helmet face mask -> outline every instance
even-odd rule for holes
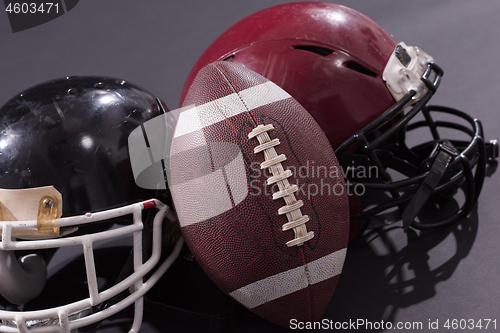
[[[366,227],[373,228],[403,220],[403,227],[430,228],[443,226],[469,214],[480,193],[485,174],[486,152],[481,123],[464,112],[446,107],[426,105],[439,86],[443,72],[432,57],[419,48],[396,42],[389,33],[363,14],[336,4],[316,2],[299,2],[270,7],[247,17],[235,24],[214,41],[202,55],[190,73],[184,87],[181,104],[194,76],[205,64],[222,60],[239,63],[275,82],[291,95],[309,111],[324,131],[333,147],[345,174],[351,199],[351,221],[364,221]],[[418,217],[424,204],[443,196],[451,198],[458,189],[463,189],[465,198],[456,210],[449,215],[432,220],[419,221]],[[406,137],[422,130],[431,133],[431,138],[423,143],[419,133],[417,142],[409,146]],[[450,129],[460,133],[459,138],[448,136]]]
[[[24,326],[31,329],[38,327],[68,325],[73,329],[85,327],[109,317],[126,308],[136,302],[136,317],[133,327],[139,327],[142,308],[142,297],[166,271],[180,251],[183,242],[178,242],[169,258],[157,268],[162,252],[162,228],[163,222],[169,210],[167,206],[156,199],[153,199],[114,209],[93,213],[88,213],[84,215],[55,219],[53,224],[58,227],[81,226],[87,223],[95,223],[129,215],[133,216],[133,224],[123,225],[104,231],[65,238],[30,240],[10,240],[12,230],[24,228],[30,228],[36,231],[37,221],[24,221],[2,222],[3,234],[1,245],[1,251],[24,250],[33,251],[42,249],[61,248],[78,245],[82,247],[88,286],[88,297],[65,305],[39,311],[19,312],[0,311],[3,325],[19,328]],[[99,290],[98,278],[94,259],[95,243],[127,237],[133,238],[133,253],[134,267],[128,276],[115,285],[105,290]],[[152,228],[153,237],[149,257],[143,254],[143,232],[145,228]],[[144,224],[142,215],[143,209],[157,208],[152,225]],[[122,299],[111,303],[112,307],[103,305],[127,290],[131,293]],[[20,288],[24,285],[16,286],[3,284],[5,288]],[[43,274],[29,277],[34,279],[44,278]],[[143,279],[148,273],[152,273],[144,282]],[[170,216],[171,221],[175,222],[175,216]],[[129,290],[133,285],[135,290]],[[146,258],[143,263],[143,256]]]
[[[176,242],[175,247],[166,249],[163,243],[163,228],[177,225],[175,215],[168,209],[171,205],[166,176],[167,170],[154,169],[157,173],[148,176],[148,187],[142,188],[135,184],[137,176],[131,157],[129,137],[136,129],[150,126],[155,120],[162,121],[167,110],[160,100],[141,88],[122,80],[99,77],[67,77],[35,86],[14,97],[0,108],[0,151],[0,210],[2,218],[0,222],[0,294],[5,309],[0,309],[0,332],[18,331],[59,330],[90,332],[102,321],[132,305],[135,313],[132,328],[137,331],[142,323],[143,296],[159,279],[177,257],[183,244],[182,239]],[[77,248],[83,260],[82,269],[85,277],[80,286],[70,282],[45,291],[47,276],[54,274],[47,269],[56,250],[69,253],[71,247]],[[99,247],[124,243],[127,247],[123,270],[103,284],[100,272],[96,270],[97,254],[105,253]],[[48,309],[31,304],[57,304]],[[83,293],[81,289],[62,292],[67,287],[83,287]],[[18,306],[24,311],[9,311]],[[42,301],[41,297],[48,297],[49,301]],[[144,132],[143,142],[148,139]],[[114,258],[117,265],[121,260]]]
[[[443,226],[469,214],[479,195],[484,178],[486,159],[485,147],[482,128],[480,122],[461,111],[441,106],[427,106],[426,103],[437,88],[442,72],[435,64],[429,64],[429,69],[433,70],[437,69],[436,78],[432,84],[423,74],[422,80],[429,88],[426,94],[419,100],[410,106],[408,111],[404,111],[405,103],[411,103],[417,92],[410,90],[393,108],[386,111],[376,120],[358,132],[336,149],[341,165],[353,165],[362,169],[376,166],[378,181],[358,179],[350,184],[353,186],[362,185],[364,189],[388,194],[387,200],[359,213],[350,215],[353,220],[369,219],[368,227],[373,228],[396,222],[402,219],[406,228],[411,224],[414,228],[421,229],[433,228]],[[447,195],[458,190],[464,184],[465,200],[460,208],[450,216],[427,223],[413,221],[430,195]],[[421,128],[429,128],[434,139],[409,148],[404,139],[407,134]],[[451,128],[464,133],[471,138],[467,142],[442,138],[439,133],[442,128]],[[416,197],[421,184],[427,180],[431,173],[433,178],[440,177],[431,186],[428,196]],[[468,127],[455,122],[434,120],[433,116],[440,113],[468,122]],[[408,208],[416,200],[422,200],[414,210],[411,220],[405,222],[404,215]],[[392,119],[389,128],[383,131],[376,131],[385,124],[385,119]],[[438,156],[441,151],[450,158],[445,162],[439,161]],[[400,180],[394,180],[392,170],[406,176]],[[423,113],[424,120],[410,122],[418,113]],[[433,167],[441,169],[438,174],[433,173]],[[354,153],[349,153],[349,148],[357,147]],[[394,137],[396,142],[390,142]]]

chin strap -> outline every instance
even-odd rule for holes
[[[424,205],[430,197],[438,185],[451,161],[458,155],[457,149],[450,144],[443,143],[438,146],[438,153],[426,177],[406,207],[402,214],[403,227],[405,231],[409,228],[411,224]]]

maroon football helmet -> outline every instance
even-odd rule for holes
[[[242,64],[279,85],[307,109],[319,124],[332,145],[345,173],[351,193],[351,220],[367,221],[367,227],[377,227],[403,220],[404,227],[427,228],[443,226],[469,214],[480,193],[484,178],[487,157],[494,158],[498,148],[492,144],[485,144],[481,124],[464,112],[446,107],[426,105],[438,87],[444,71],[434,63],[434,59],[419,48],[396,42],[390,34],[368,17],[352,9],[335,4],[319,2],[296,2],[270,7],[244,18],[226,31],[210,45],[197,62],[188,77],[181,98],[181,106],[192,82],[199,70],[209,63],[222,60]],[[454,201],[454,209],[427,219],[420,214],[424,204],[444,199]],[[461,199],[452,199],[460,187],[464,194]],[[419,141],[405,139],[409,133]]]

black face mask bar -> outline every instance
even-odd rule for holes
[[[351,212],[351,220],[366,220],[366,228],[377,228],[402,220],[405,230],[410,226],[416,229],[427,229],[445,226],[469,214],[479,195],[484,181],[487,157],[492,162],[498,155],[498,147],[495,141],[485,145],[482,126],[479,120],[474,119],[464,112],[452,108],[426,105],[439,86],[444,71],[434,63],[429,63],[421,78],[428,91],[404,114],[405,107],[411,103],[416,92],[412,89],[403,97],[374,121],[345,141],[335,152],[343,168],[347,167],[362,168],[374,165],[379,172],[379,177],[375,179],[371,178],[367,181],[349,180],[348,185],[352,189],[360,185],[369,190],[390,194],[390,199],[357,213]],[[455,190],[464,186],[465,200],[461,207],[451,216],[435,221],[419,222],[415,220],[424,205],[432,195],[448,193]],[[430,129],[434,140],[409,149],[404,142],[406,133],[425,126]],[[448,128],[462,132],[471,137],[471,141],[444,140],[439,135],[438,128]],[[434,120],[431,114],[437,113],[447,114],[461,118],[468,123],[470,127],[454,122]],[[409,178],[393,181],[387,169],[393,169]],[[424,120],[408,124],[420,111],[424,115]],[[353,154],[346,152],[353,147],[357,148]],[[429,79],[432,74],[434,79]]]

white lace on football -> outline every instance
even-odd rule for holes
[[[286,243],[288,247],[301,245],[315,236],[313,231],[308,232],[305,224],[309,221],[309,216],[303,215],[300,209],[304,204],[302,200],[297,200],[294,194],[298,189],[298,185],[290,185],[287,178],[293,175],[292,171],[284,169],[281,163],[287,159],[284,154],[278,155],[274,147],[278,146],[280,142],[278,138],[271,140],[268,132],[275,128],[271,123],[267,125],[260,125],[253,129],[248,135],[248,139],[257,138],[260,144],[253,149],[255,154],[262,152],[264,153],[265,160],[261,165],[261,169],[269,169],[273,176],[267,179],[267,185],[277,184],[279,191],[273,193],[273,200],[284,198],[286,205],[277,210],[279,215],[286,215],[288,222],[281,227],[284,232],[293,228],[295,238]]]
[[[61,228],[84,224],[132,214],[134,219],[133,224],[86,235],[69,237],[28,241],[13,239],[12,235],[14,230],[37,229],[37,221],[1,221],[1,232],[0,251],[25,250],[31,250],[43,248],[56,248],[77,245],[82,246],[84,255],[87,277],[89,297],[85,299],[66,305],[49,309],[36,311],[8,311],[0,310],[0,332],[19,332],[23,333],[48,332],[71,332],[77,329],[103,320],[117,313],[134,304],[135,308],[134,320],[130,332],[138,332],[141,325],[143,314],[143,295],[156,283],[179,255],[183,242],[182,236],[178,241],[169,257],[155,269],[160,260],[162,249],[162,224],[170,208],[158,200],[153,199],[114,209],[72,217],[58,218],[53,221],[54,227]],[[134,245],[133,253],[134,265],[134,272],[122,281],[110,288],[100,292],[98,288],[94,256],[94,242],[120,237],[132,234]],[[147,261],[143,263],[142,242],[142,231],[144,227],[142,220],[142,210],[154,207],[158,209],[153,222],[153,234],[152,255]],[[129,290],[130,294],[125,298],[101,311],[93,312],[94,307],[116,296],[125,290]],[[153,273],[145,282],[144,278],[149,271]]]

